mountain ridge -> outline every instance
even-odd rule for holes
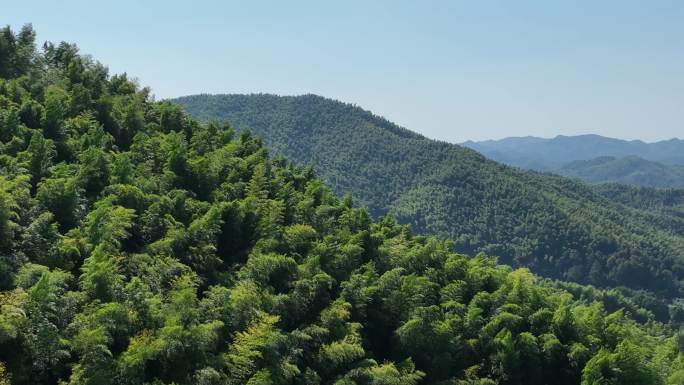
[[[484,144],[507,143],[515,142],[521,140],[533,142],[547,142],[557,140],[592,139],[610,141],[614,141],[632,144],[643,145],[656,145],[665,144],[671,142],[682,142],[684,139],[676,137],[652,141],[648,141],[640,139],[624,139],[606,136],[599,134],[587,133],[589,134],[581,134],[571,135],[559,134],[552,137],[542,137],[533,135],[511,136],[498,139],[472,140],[467,140],[457,144]]]
[[[634,155],[650,161],[662,163],[668,165],[684,165],[684,140],[676,138],[652,142],[647,142],[640,140],[624,140],[593,134],[571,136],[559,135],[552,138],[528,137],[510,137],[497,140],[475,141],[468,141],[461,144],[477,151],[494,160],[500,161],[514,166],[542,171],[551,171],[559,169],[566,164],[578,160],[588,160],[603,156],[624,157]]]
[[[684,227],[684,218],[664,208],[654,210],[622,205],[608,200],[609,193],[567,178],[527,172],[489,160],[472,149],[415,135],[398,136],[366,119],[370,112],[347,104],[318,96],[282,97],[271,95],[197,95],[172,100],[184,106],[191,116],[204,121],[218,120],[228,122],[237,127],[247,127],[262,138],[276,153],[284,155],[300,164],[315,163],[320,176],[339,193],[350,192],[377,217],[389,213],[422,232],[442,235],[454,239],[458,250],[471,253],[483,252],[501,257],[503,262],[518,266],[527,266],[541,275],[603,286],[626,286],[668,296],[680,290],[674,288],[684,272],[680,265],[684,251],[684,240],[678,231]]]

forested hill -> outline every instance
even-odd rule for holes
[[[271,157],[257,137],[215,124],[203,125],[187,118],[178,105],[157,101],[124,75],[113,75],[69,44],[47,44],[37,53],[32,28],[26,27],[16,34],[7,27],[0,32],[0,385],[20,385],[225,385],[241,384],[308,385],[390,385],[443,384],[472,385],[612,384],[673,385],[684,379],[683,337],[651,319],[647,312],[613,293],[575,285],[542,282],[525,269],[512,270],[483,255],[471,257],[455,253],[451,242],[414,234],[388,217],[376,222],[348,198],[338,199],[309,169],[296,167],[281,157]],[[644,327],[629,316],[647,316]],[[400,130],[392,134],[411,139],[416,136]]]
[[[569,179],[521,171],[486,159],[474,151],[460,146],[432,140],[413,134],[355,106],[312,95],[286,97],[263,95],[197,95],[176,99],[194,118],[226,121],[237,127],[248,127],[276,151],[301,164],[314,163],[319,174],[340,194],[349,191],[376,216],[390,213],[420,232],[439,234],[454,239],[458,250],[470,253],[482,251],[499,256],[501,261],[518,266],[525,266],[542,275],[604,286],[625,286],[672,298],[684,295],[682,280],[684,276],[684,218],[671,210],[643,210],[613,202],[588,185]]]

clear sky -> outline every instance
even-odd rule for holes
[[[650,141],[684,136],[684,1],[487,1],[349,1],[189,1],[53,1],[2,1],[0,22],[17,28],[30,21],[37,31],[39,40],[74,42],[115,73],[126,72],[152,88],[158,99],[197,93],[274,93],[284,95],[314,93],[359,105],[408,128],[434,138],[454,142],[525,135],[548,136],[588,133]]]

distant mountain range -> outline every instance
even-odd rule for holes
[[[257,95],[195,95],[172,100],[184,107],[191,116],[204,121],[226,121],[238,129],[248,128],[262,139],[274,153],[283,155],[302,165],[315,164],[316,172],[340,194],[351,192],[355,201],[369,208],[375,218],[389,214],[421,233],[445,235],[453,239],[457,250],[472,253],[483,252],[501,257],[501,261],[516,266],[526,266],[544,276],[610,287],[620,286],[643,290],[660,298],[684,296],[684,224],[680,197],[659,190],[618,185],[594,186],[564,177],[520,170],[487,159],[477,152],[459,145],[432,140],[398,126],[359,107],[314,95],[287,96]],[[657,301],[651,299],[641,302],[663,317],[667,317],[667,307],[654,305]],[[542,139],[528,139],[528,146],[532,146]],[[570,156],[557,158],[560,165]]]
[[[520,137],[475,142],[469,141],[462,144],[481,153],[490,159],[525,169],[548,172],[580,178],[590,182],[616,182],[640,186],[667,188],[684,187],[684,140],[673,139],[651,143],[635,140],[629,141],[595,135],[579,135],[577,136],[558,136],[554,138]]]

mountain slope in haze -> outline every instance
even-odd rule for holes
[[[350,198],[339,199],[307,168],[299,168],[281,157],[272,157],[260,139],[224,125],[201,124],[187,117],[178,105],[157,101],[125,75],[110,76],[106,67],[81,54],[73,44],[46,44],[37,52],[32,28],[26,25],[17,35],[8,27],[0,30],[0,385],[546,385],[614,384],[677,385],[684,374],[684,360],[675,326],[654,322],[651,315],[614,291],[539,279],[526,269],[513,270],[484,255],[471,257],[453,252],[453,243],[430,236],[418,236],[389,217],[375,223],[365,209],[355,208]]]
[[[421,232],[441,234],[455,239],[457,250],[472,253],[483,251],[515,266],[526,266],[545,276],[604,286],[624,286],[671,298],[683,295],[684,218],[668,210],[648,210],[612,202],[588,185],[566,178],[525,172],[491,161],[474,151],[460,146],[428,139],[406,130],[355,106],[312,95],[285,97],[270,95],[197,95],[176,99],[194,118],[227,121],[236,127],[248,127],[276,151],[301,164],[315,163],[319,174],[339,193],[350,191],[377,216],[390,213]]]
[[[628,141],[593,135],[581,135],[577,136],[560,136],[550,139],[534,137],[515,137],[477,142],[469,141],[462,144],[467,147],[474,149],[489,158],[503,163],[525,169],[555,173],[560,175],[576,177],[589,182],[600,183],[618,182],[636,186],[662,188],[680,188],[684,186],[684,140],[675,139],[652,143],[647,143],[640,141]]]
[[[512,137],[499,140],[489,140],[476,142],[468,141],[462,144],[479,152],[491,159],[522,168],[543,171],[551,171],[577,160],[589,160],[605,156],[620,158],[628,156],[637,156],[644,159],[669,165],[684,165],[684,140],[674,139],[650,143],[637,140],[628,141],[595,135],[588,135],[566,136],[560,135],[554,138],[522,137]]]
[[[604,156],[589,160],[577,160],[569,163],[554,171],[552,171],[561,175],[579,178],[589,182],[604,183],[614,182],[637,186],[660,188],[684,188],[684,166],[678,165],[666,165],[648,160],[635,156],[628,156],[621,158]]]

